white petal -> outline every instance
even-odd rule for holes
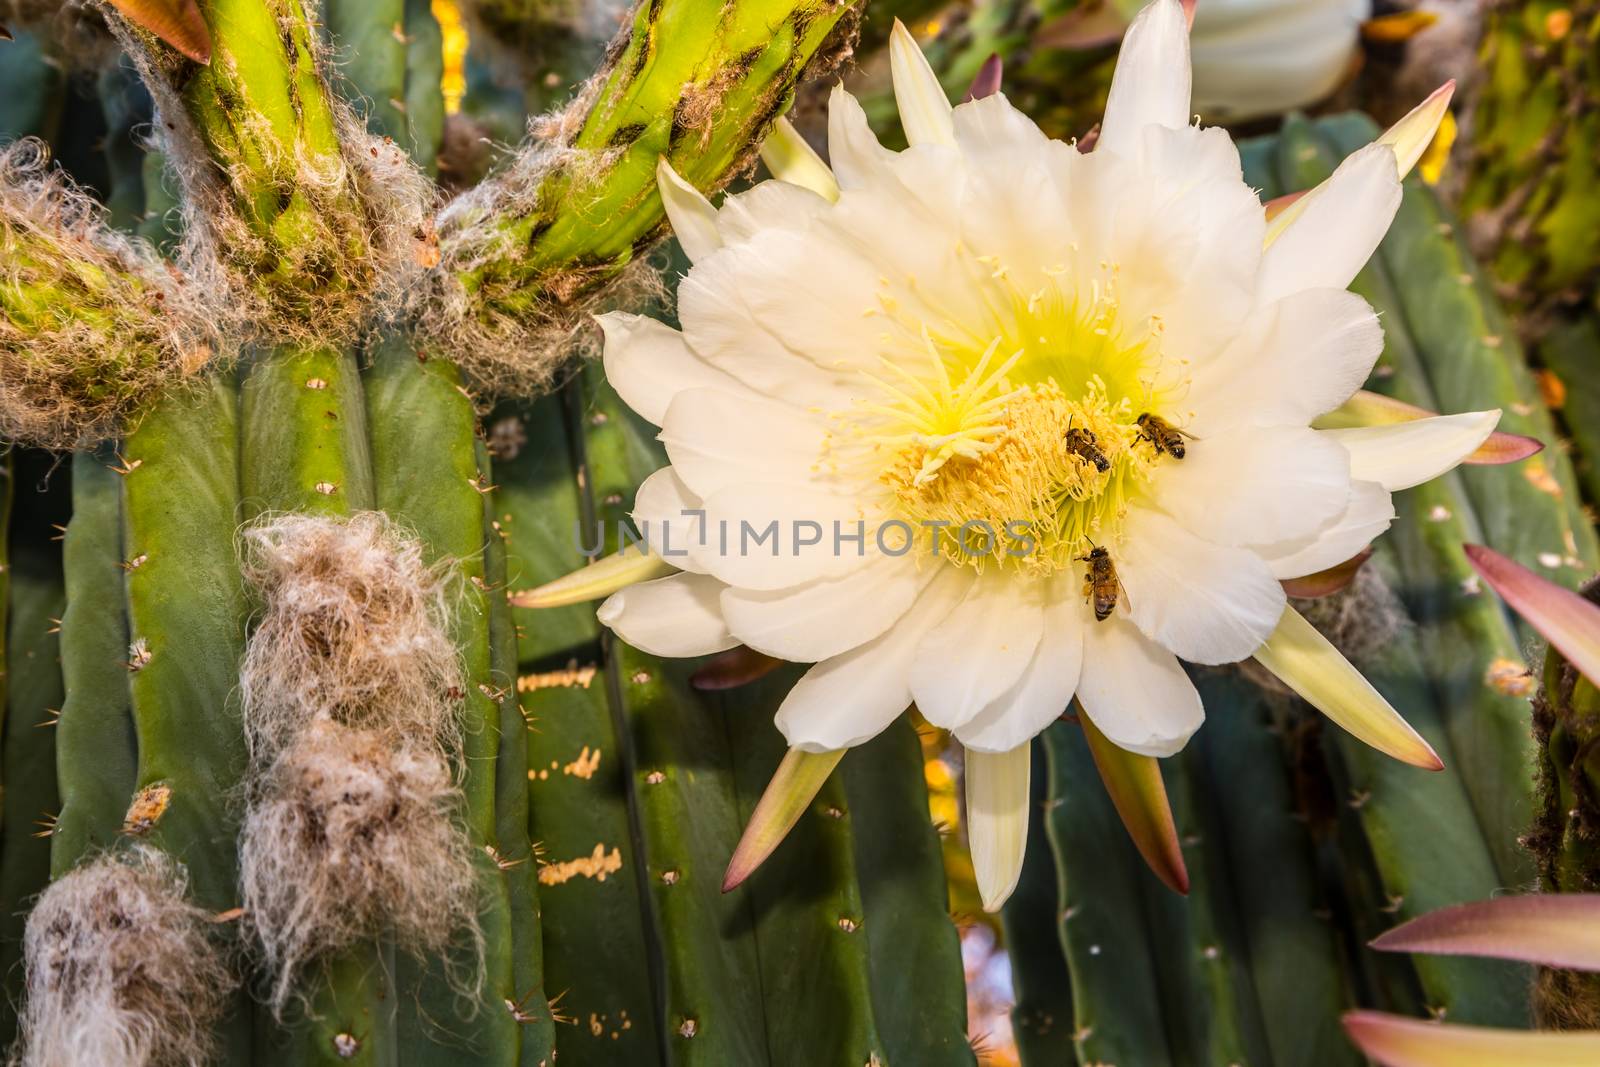
[[[855,499],[799,486],[769,482],[730,484],[704,499],[704,546],[689,548],[696,562],[730,585],[762,591],[795,587],[818,578],[835,577],[860,569],[872,556],[873,538],[879,526]],[[814,533],[811,523],[822,528],[821,541],[808,545]],[[863,541],[846,540],[864,528]]]
[[[1239,334],[1216,357],[1197,365],[1186,402],[1195,415],[1190,430],[1200,436],[1247,421],[1257,425],[1306,425],[1315,417],[1339,407],[1364,383],[1383,348],[1384,336],[1376,314],[1364,299],[1346,290],[1315,289],[1298,292],[1252,313]]]
[[[827,480],[821,462],[825,428],[812,417],[764,398],[716,389],[696,388],[680,390],[666,410],[659,435],[680,478],[698,495],[706,497],[727,486],[744,482],[771,481],[799,485],[820,484]]]
[[[660,426],[671,398],[684,389],[711,385],[734,393],[743,389],[730,377],[696,357],[688,348],[682,334],[663,323],[649,317],[621,312],[609,312],[596,317],[605,337],[603,360],[606,378],[628,406],[653,425]]]
[[[912,701],[908,679],[911,661],[925,633],[940,622],[959,601],[974,577],[970,569],[942,566],[913,607],[887,633],[847,653],[818,663],[791,690],[777,712],[776,723],[790,745],[815,753],[849,747],[869,740],[896,718]]]
[[[891,35],[890,46],[891,72],[897,107],[908,143],[913,146],[926,143],[954,144],[952,106],[931,66],[914,39],[901,21],[896,19]]]
[[[656,172],[658,185],[664,206],[675,235],[691,263],[703,258],[723,246],[716,224],[717,211],[701,193],[679,176],[664,156],[659,159]]]
[[[1016,887],[1023,865],[1030,812],[1030,743],[1025,742],[1007,752],[995,753],[967,750],[965,768],[969,841],[975,877],[984,909],[988,912],[998,911]]]
[[[1003,91],[957,105],[952,113],[955,142],[972,162],[993,165],[1005,160],[1041,155],[1050,151],[1051,141],[1030,118],[1011,104]]]
[[[839,186],[828,166],[786,117],[778,117],[761,149],[761,156],[773,177],[782,182],[805,188],[827,201],[836,201],[839,195]]]
[[[1003,752],[1025,743],[1065,712],[1078,685],[1083,660],[1083,631],[1087,611],[1069,582],[1058,581],[1044,610],[1043,633],[1030,664],[1016,684],[955,731],[957,737],[970,751]]]
[[[1174,656],[1146,637],[1131,623],[1115,614],[1107,620],[1086,625],[1083,671],[1077,694],[1081,706],[1104,735],[1120,747],[1137,754],[1164,757],[1178,752],[1201,724],[1204,714],[1198,692]]]
[[[795,407],[821,406],[831,410],[849,406],[849,376],[825,370],[789,346],[783,337],[766,326],[746,304],[742,290],[753,273],[771,270],[771,260],[752,241],[730,245],[692,268],[678,287],[678,312],[686,342],[697,356],[755,392]]]
[[[1189,125],[1191,77],[1187,20],[1178,0],[1154,0],[1137,15],[1124,38],[1106,105],[1097,151],[1108,151],[1131,158],[1137,153],[1144,126],[1154,124],[1175,128]]]
[[[691,549],[703,543],[700,518],[701,500],[688,490],[672,467],[668,466],[658,470],[646,478],[637,491],[631,517],[651,552],[680,569],[705,574],[705,567],[694,559]]]
[[[778,229],[804,230],[818,216],[827,210],[829,202],[811,190],[785,181],[764,181],[745,191],[725,197],[717,215],[717,223],[721,238],[726,244],[734,244],[752,239],[769,230]]]
[[[878,637],[904,615],[932,574],[931,569],[919,573],[912,557],[879,556],[857,571],[839,578],[819,580],[791,589],[764,591],[729,588],[722,593],[722,610],[730,630],[741,642],[760,652],[790,661],[814,663],[836,656]]]
[[[1352,483],[1350,500],[1343,515],[1311,539],[1256,549],[1275,577],[1281,580],[1318,573],[1351,559],[1384,532],[1392,523],[1395,512],[1390,492],[1374,482],[1357,481]]]
[[[1399,491],[1432,479],[1455,467],[1480,446],[1493,431],[1500,417],[1499,408],[1488,411],[1444,415],[1387,425],[1320,431],[1343,445],[1350,452],[1352,478],[1377,482],[1390,491]]]
[[[614,594],[597,610],[597,619],[632,646],[650,654],[667,657],[691,657],[725,650],[739,643],[728,631],[721,616],[719,601],[722,583],[703,575],[684,573],[632,586]]]
[[[1125,589],[1127,614],[1145,634],[1182,659],[1201,664],[1232,663],[1249,657],[1276,628],[1287,601],[1282,587],[1259,557],[1246,549],[1218,546],[1195,536],[1163,514],[1143,508],[1130,509],[1116,563]]]
[[[1188,443],[1186,459],[1160,463],[1150,493],[1153,503],[1195,533],[1219,545],[1261,545],[1308,538],[1324,528],[1343,512],[1349,497],[1350,467],[1348,452],[1316,431],[1297,427],[1252,427],[1212,434]]]
[[[1270,244],[1263,258],[1257,292],[1257,304],[1264,305],[1301,290],[1316,288],[1345,289],[1364,266],[1388,229],[1402,198],[1393,148],[1374,143],[1350,155],[1315,193],[1302,198],[1305,208]]]
[[[919,711],[931,723],[951,730],[967,722],[1019,680],[1038,646],[1043,626],[1043,607],[1038,589],[1004,574],[992,573],[978,577],[961,604],[922,641],[913,664],[910,683]]]
[[[864,186],[871,183],[887,167],[894,154],[883,148],[872,131],[866,115],[856,98],[844,90],[841,82],[831,92],[828,106],[829,160],[839,185],[844,189]]]
[[[1299,0],[1267,5],[1203,2],[1197,5],[1191,39],[1195,109],[1208,120],[1229,121],[1278,113],[1313,103],[1330,93],[1347,77],[1358,42],[1359,23],[1370,15],[1370,4],[1340,0]]]

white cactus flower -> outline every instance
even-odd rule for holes
[[[1232,122],[1276,114],[1312,104],[1331,94],[1350,73],[1359,47],[1360,25],[1371,16],[1371,0],[1205,0],[1196,6],[1192,31],[1193,107],[1207,120]]]
[[[1048,139],[1000,94],[952,107],[908,32],[897,26],[891,50],[896,96],[910,148],[882,149],[855,99],[836,88],[829,113],[830,171],[787,130],[766,155],[778,176],[713,206],[663,165],[660,185],[673,226],[693,265],[678,290],[682,332],[637,315],[604,316],[606,374],[624,400],[659,429],[671,463],[640,487],[633,519],[656,536],[655,557],[613,565],[613,577],[682,571],[615,591],[599,618],[633,645],[660,656],[695,656],[740,645],[811,666],[776,715],[793,755],[836,752],[870,739],[911,705],[967,746],[970,831],[984,905],[997,909],[1017,880],[1029,809],[1027,743],[1076,701],[1111,742],[1149,757],[1176,753],[1203,721],[1201,701],[1182,665],[1257,659],[1342,725],[1401,759],[1437,768],[1434,752],[1287,603],[1280,581],[1321,571],[1353,557],[1392,522],[1391,492],[1445,472],[1483,443],[1498,419],[1494,411],[1338,431],[1310,427],[1361,386],[1384,344],[1376,313],[1346,287],[1382,238],[1400,202],[1399,178],[1430,137],[1444,104],[1431,102],[1268,225],[1227,132],[1191,125],[1189,34],[1178,0],[1155,0],[1127,34],[1095,151]],[[1086,558],[1100,551],[1116,574],[1086,597]],[[749,540],[777,521],[777,542]],[[784,781],[822,781],[789,766]]]

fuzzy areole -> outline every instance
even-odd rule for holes
[[[223,336],[231,316],[218,302],[209,274],[181,276],[170,270],[146,242],[115,231],[107,223],[104,209],[49,162],[48,147],[26,138],[0,150],[0,312],[0,436],[54,448],[66,448],[112,434],[147,401],[166,388],[226,359]]]
[[[155,1064],[195,1067],[211,1062],[216,1024],[235,982],[214,939],[212,915],[187,901],[187,877],[174,861],[152,848],[136,847],[121,853],[101,855],[54,882],[39,899],[26,925],[27,995],[21,1018],[22,1042],[17,1062],[23,1067],[144,1067]]]
[[[246,731],[257,761],[268,763],[316,719],[331,719],[350,726],[396,732],[420,745],[435,744],[442,753],[455,750],[458,733],[457,712],[465,695],[462,670],[449,635],[450,587],[447,571],[425,564],[423,546],[379,512],[364,512],[347,519],[295,514],[273,517],[244,531],[240,545],[243,577],[261,598],[262,608],[240,669]]]
[[[183,189],[184,239],[177,261],[185,271],[217,274],[248,323],[251,341],[335,345],[355,339],[366,328],[392,319],[409,284],[437,259],[431,219],[434,188],[397,143],[369,134],[350,107],[328,89],[326,48],[305,3],[283,0],[277,19],[282,56],[236,56],[232,37],[220,37],[210,65],[202,68],[120,17],[113,20],[114,29],[156,102],[156,140]],[[262,103],[256,112],[219,106],[218,101],[237,98]],[[273,123],[267,114],[294,115],[293,123]],[[258,27],[238,27],[241,40]]]
[[[390,930],[401,948],[419,955],[446,954],[462,992],[474,994],[482,979],[483,936],[478,924],[473,850],[458,818],[462,797],[444,758],[429,746],[320,719],[301,733],[258,782],[247,811],[240,840],[241,888],[245,926],[259,946],[272,979],[266,998],[280,1016],[295,997],[297,976],[317,959]]]

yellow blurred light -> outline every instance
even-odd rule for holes
[[[440,25],[442,39],[443,67],[441,86],[447,115],[459,113],[466,89],[465,61],[469,40],[463,17],[457,0],[431,0],[432,13]]]
[[[1445,170],[1458,129],[1452,113],[1446,111],[1433,138],[1418,164],[1418,170],[1424,182],[1430,185],[1437,184]]]

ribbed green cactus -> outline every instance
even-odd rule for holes
[[[1600,6],[1590,0],[1538,0],[1528,3],[1493,3],[1486,8],[1480,60],[1485,72],[1473,117],[1463,213],[1500,284],[1519,307],[1540,311],[1561,303],[1594,306],[1594,284],[1600,277],[1600,208],[1592,194],[1600,167],[1600,59],[1594,44],[1600,28]]]
[[[785,748],[771,720],[795,673],[784,669],[731,691],[698,688],[690,666],[637,652],[598,627],[591,606],[521,610],[507,597],[578,569],[596,538],[611,552],[643,478],[665,463],[662,446],[592,365],[570,371],[588,314],[605,303],[652,301],[684,264],[646,260],[665,228],[654,172],[660,159],[707,193],[740,177],[801,84],[848,49],[860,4],[827,0],[651,0],[634,7],[603,56],[592,12],[511,0],[473,5],[468,113],[518,135],[532,109],[555,107],[515,149],[463,166],[449,156],[440,29],[427,0],[199,0],[214,58],[203,66],[110,14],[126,56],[97,72],[98,108],[80,109],[39,36],[0,45],[0,131],[44,138],[105,203],[103,212],[29,141],[0,160],[0,431],[74,454],[0,451],[0,797],[0,967],[22,1064],[295,1064],[972,1066],[958,937],[914,726],[904,718],[842,763],[768,861],[730,893],[723,872]],[[1572,463],[1553,448],[1519,466],[1470,467],[1395,497],[1400,518],[1349,592],[1304,608],[1445,759],[1435,775],[1390,760],[1308,714],[1292,695],[1228,670],[1196,670],[1211,720],[1179,756],[1144,769],[1172,807],[1181,897],[1150,873],[1103,784],[1091,724],[1056,722],[1035,746],[1033,846],[1003,921],[1016,973],[1015,1033],[1024,1063],[1355,1065],[1337,1019],[1355,1004],[1501,1026],[1528,1023],[1525,967],[1371,953],[1365,942],[1406,917],[1514,887],[1592,888],[1588,686],[1553,659],[1533,715],[1521,627],[1478,586],[1459,544],[1478,540],[1574,586],[1600,559]],[[1504,409],[1504,429],[1555,440],[1524,355],[1446,208],[1412,179],[1391,235],[1353,287],[1381,312],[1388,342],[1371,389],[1434,410]],[[1337,116],[1241,146],[1249,179],[1268,197],[1313,185],[1375,128]],[[1016,92],[1056,134],[1082,133],[1109,53],[1039,49],[1013,72]],[[959,92],[995,46],[1017,44],[1071,4],[979,4],[942,45],[941,75]],[[1537,1012],[1547,1021],[1591,1021],[1583,982],[1546,975]],[[868,18],[869,49],[892,12],[929,13],[912,0]],[[1564,242],[1536,255],[1540,271],[1574,261]],[[448,200],[439,189],[478,168],[489,175]]]
[[[1529,844],[1538,862],[1541,887],[1548,892],[1594,893],[1600,890],[1600,766],[1596,766],[1594,741],[1600,728],[1600,691],[1551,647],[1543,666],[1541,689],[1534,703],[1534,730],[1540,746],[1539,776],[1540,802]],[[1561,1028],[1600,1028],[1600,980],[1590,973],[1546,969],[1541,971],[1534,1004],[1541,1024]]]
[[[659,448],[597,378],[481,426],[476,405],[502,383],[547,381],[594,294],[662,233],[656,154],[709,191],[740,172],[851,5],[789,0],[641,5],[586,96],[495,176],[432,219],[429,185],[444,125],[439,34],[427,4],[202,0],[214,58],[200,68],[142,29],[118,28],[156,103],[159,154],[131,159],[125,135],[148,108],[126,67],[102,75],[112,215],[74,199],[71,233],[26,201],[5,216],[7,241],[42,243],[36,271],[49,293],[7,287],[2,355],[20,361],[88,324],[122,363],[85,365],[49,434],[11,417],[7,429],[80,449],[72,460],[64,573],[42,504],[65,496],[69,472],[30,452],[17,470],[18,508],[5,527],[7,730],[0,956],[23,1012],[23,1063],[555,1063],[970,1063],[958,949],[911,728],[888,734],[822,794],[783,858],[735,893],[722,894],[719,876],[783,747],[770,725],[777,689],[707,697],[678,670],[596,637],[592,613],[512,615],[505,595],[576,564],[575,519],[619,516]],[[12,133],[55,135],[61,87],[18,40],[5,121]],[[169,372],[105,399],[129,360],[175,360],[188,330],[209,342]],[[162,966],[165,992],[133,999],[118,960]],[[23,192],[52,208],[69,187],[39,164]],[[7,373],[0,394],[26,416],[49,398]],[[165,952],[154,956],[126,915],[160,915]],[[441,675],[417,666],[439,625],[450,653]],[[111,223],[159,238],[171,261],[111,230]],[[20,959],[26,905],[41,891],[25,966]],[[83,1036],[83,1054],[42,1047],[65,1032]],[[120,324],[141,313],[165,327],[148,335]],[[408,639],[397,658],[378,646],[398,632]]]

